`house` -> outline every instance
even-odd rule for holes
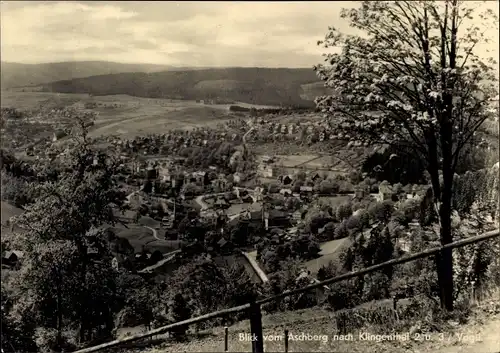
[[[290,175],[282,175],[279,177],[279,181],[284,185],[290,185],[292,183],[293,179]]]
[[[21,260],[23,256],[23,252],[21,251],[14,250],[12,251],[6,251],[4,255],[3,253],[2,260],[2,264],[8,265],[9,266],[13,266],[17,265],[20,260]]]
[[[171,180],[171,175],[170,170],[166,165],[164,162],[158,169],[158,178],[163,182],[167,182]]]
[[[302,211],[300,210],[298,210],[292,213],[292,220],[296,223],[297,223],[301,222],[303,218],[302,217]]]
[[[313,192],[313,187],[311,186],[301,186],[300,189],[300,194],[312,194]]]
[[[68,135],[62,130],[60,129],[55,132],[54,132],[53,136],[52,141],[55,142]]]
[[[209,183],[208,173],[207,173],[204,171],[199,171],[194,173],[193,174],[194,181],[198,184],[203,185],[205,185]]]
[[[258,173],[261,177],[268,178],[273,178],[276,173],[276,169],[272,166],[264,164],[259,164],[258,169]]]
[[[153,166],[152,167],[151,165],[147,167],[146,172],[146,178],[151,180],[152,179],[156,179],[158,177],[158,173],[157,169]]]
[[[354,198],[361,200],[362,199],[369,195],[369,191],[367,186],[366,185],[364,186],[356,185],[354,189]]]
[[[279,210],[273,209],[268,212],[264,212],[264,217],[265,221],[267,220],[268,227],[290,227],[291,225],[291,220],[289,214]]]
[[[313,182],[317,182],[315,181],[322,178],[320,174],[316,172],[313,172],[311,175],[311,179]]]
[[[379,186],[379,200],[382,201],[388,200],[392,200],[394,193],[394,192],[391,185],[383,183],[382,182]]]
[[[234,183],[238,184],[239,183],[242,181],[242,177],[241,173],[240,173],[237,172],[233,174],[233,179]]]
[[[211,181],[212,186],[217,188],[221,190],[226,190],[227,188],[228,182],[224,175],[219,175],[219,177],[218,178]]]
[[[284,188],[280,190],[279,193],[285,196],[291,196],[292,194],[292,190],[287,188]]]
[[[266,155],[265,154],[262,158],[262,162],[268,164],[273,162],[274,160],[274,158],[270,156]]]
[[[305,292],[300,295],[297,301],[306,300],[307,296],[311,296],[311,295],[315,296],[317,301],[319,302],[323,301],[328,294],[330,290],[329,286],[323,285],[325,286],[319,287],[313,292]],[[305,271],[304,269],[296,279],[296,282],[304,282],[304,285],[311,285],[316,284],[321,282],[312,276],[310,271]]]

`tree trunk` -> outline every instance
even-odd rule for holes
[[[88,310],[87,305],[87,293],[85,292],[86,288],[87,255],[87,250],[86,246],[82,246],[81,255],[82,267],[80,275],[81,279],[81,283],[80,284],[83,291],[82,296],[80,299],[80,311],[79,315],[80,325],[80,342],[86,342],[88,337],[87,331],[88,325],[87,315],[86,311]]]
[[[446,110],[441,123],[441,138],[443,181],[439,213],[440,225],[440,235],[441,245],[450,244],[453,240],[451,223],[452,203],[452,195],[454,171],[452,151],[452,123],[453,119],[451,110],[452,102],[452,97],[447,93],[444,98]],[[453,260],[452,249],[446,249],[441,254],[439,260],[440,284],[441,306],[448,311],[453,311]]]
[[[62,292],[61,288],[62,284],[62,275],[60,271],[58,274],[57,295],[57,343],[59,347],[62,343],[62,338],[63,316],[62,311],[63,313],[62,302]]]
[[[443,185],[441,185],[439,178],[439,165],[437,162],[437,150],[430,149],[436,154],[431,154],[430,163],[428,170],[430,174],[434,200],[435,203],[440,202],[439,212],[440,230],[440,241],[442,246],[452,242],[452,233],[451,224],[453,172],[452,164],[451,151],[447,149],[448,144],[446,140],[442,147],[443,157]],[[453,311],[453,258],[451,249],[446,249],[438,256],[436,256],[436,267],[440,292],[440,301],[442,308],[448,311]]]

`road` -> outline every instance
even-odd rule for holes
[[[158,237],[156,229],[152,228],[148,226],[143,226],[143,227],[148,229],[152,231],[153,233],[153,237],[157,240],[163,240],[165,239],[161,239]]]
[[[260,267],[255,258],[256,252],[256,251],[250,252],[252,253],[247,253],[242,251],[241,253],[250,265],[263,283],[267,283],[269,280],[267,276],[263,270]]]
[[[163,259],[153,265],[147,267],[137,272],[140,273],[149,273],[153,271],[157,268],[161,266],[167,262],[173,259],[177,254],[181,252],[181,250],[176,250],[164,255],[163,254]]]

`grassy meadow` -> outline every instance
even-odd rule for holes
[[[90,108],[99,114],[91,133],[93,137],[116,135],[126,138],[132,138],[138,135],[145,135],[153,133],[160,133],[175,129],[190,129],[203,126],[214,126],[236,117],[233,113],[229,112],[229,104],[207,105],[194,101],[182,100],[142,98],[125,95],[91,96],[86,94],[34,92],[10,91],[1,91],[1,108],[8,107],[23,110],[34,110],[40,107],[60,108],[70,106],[82,109]]]

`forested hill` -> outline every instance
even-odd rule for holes
[[[125,73],[97,76],[54,82],[44,85],[44,90],[61,93],[87,93],[95,95],[104,95],[125,94],[141,97],[198,100],[206,100],[215,99],[226,103],[237,102],[265,105],[314,106],[313,100],[321,86],[313,69],[263,68],[224,68],[222,69],[210,69],[156,72],[152,73]]]
[[[113,74],[128,72],[155,72],[159,71],[170,70],[171,68],[165,65],[143,64],[130,64],[102,61],[72,61],[70,62],[64,62],[33,64],[25,64],[9,62],[1,62],[1,83],[2,89],[18,87],[33,86],[61,80],[67,80],[98,75]]]

